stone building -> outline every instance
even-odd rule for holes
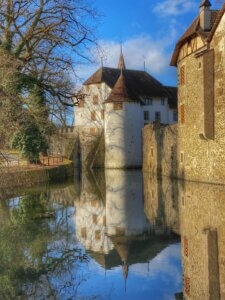
[[[178,129],[178,176],[186,179],[209,182],[220,183],[224,183],[225,165],[225,85],[225,13],[225,3],[220,11],[210,10],[211,4],[209,0],[203,0],[200,5],[200,10],[199,14],[184,34],[178,41],[170,64],[177,67],[178,71],[179,122]]]
[[[167,129],[147,128],[143,135],[149,136],[153,133],[156,137],[153,142],[149,147],[157,148],[161,153],[166,153],[166,158],[163,163],[155,158],[146,153],[144,161],[152,165],[155,173],[162,175],[169,175],[188,180],[216,183],[225,183],[224,177],[225,171],[225,96],[225,14],[225,3],[220,10],[212,10],[210,0],[203,0],[200,5],[200,10],[198,15],[177,43],[171,61],[171,66],[177,67],[178,73],[178,111],[179,117],[177,133],[172,141],[167,135],[172,131],[175,132],[176,128]],[[144,144],[149,144],[149,141],[144,139]],[[159,143],[163,143],[161,149],[159,149]],[[163,169],[159,166],[163,164]],[[171,159],[167,159],[171,155]]]
[[[89,136],[103,136],[105,149],[104,166],[107,168],[134,168],[142,166],[142,128],[147,124],[157,120],[164,124],[176,123],[177,119],[177,88],[164,86],[145,71],[130,70],[126,69],[123,55],[121,50],[118,68],[113,68],[103,67],[98,70],[84,83],[83,88],[84,94],[86,95],[85,99],[80,101],[79,107],[75,110],[75,127],[81,129],[85,129]]]

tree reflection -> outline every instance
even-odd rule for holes
[[[87,261],[87,256],[77,245],[73,234],[71,234],[72,228],[69,221],[74,212],[73,208],[67,208],[53,204],[49,200],[49,192],[37,194],[30,194],[8,201],[0,202],[0,299],[15,299],[16,297],[42,299],[59,299],[57,298],[75,299],[78,287],[85,279],[78,275],[78,269],[81,263]]]

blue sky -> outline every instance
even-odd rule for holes
[[[98,31],[99,43],[104,54],[97,55],[98,64],[82,67],[80,71],[81,76],[85,79],[91,75],[100,65],[100,56],[104,56],[104,65],[107,66],[115,67],[117,63],[121,41],[122,41],[125,60],[128,68],[142,70],[146,61],[146,70],[158,79],[163,83],[169,85],[176,85],[177,81],[176,70],[174,67],[169,67],[170,59],[176,42],[198,13],[201,0],[110,0],[96,0],[95,5],[102,16]],[[213,0],[212,2],[214,9],[217,0]]]

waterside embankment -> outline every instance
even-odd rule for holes
[[[0,175],[0,199],[5,196],[9,195],[15,190],[19,188],[28,188],[46,183],[56,183],[64,181],[70,177],[72,177],[74,173],[74,167],[73,163],[69,161],[69,162],[56,166],[41,168],[42,167],[32,169],[12,168],[2,169]]]

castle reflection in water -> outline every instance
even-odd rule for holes
[[[180,234],[182,246],[183,284],[183,297],[189,299],[225,299],[225,187],[205,184],[180,181],[172,181],[167,178],[160,180],[150,177],[149,173],[144,173],[144,182],[139,171],[106,170],[105,173],[83,173],[81,180],[81,190],[75,201],[76,213],[76,234],[78,239],[94,259],[106,269],[121,265],[123,270],[124,278],[128,276],[129,266],[135,263],[147,262],[153,258],[168,245],[168,240],[177,238],[171,233]],[[140,194],[144,194],[144,201],[140,201]],[[178,293],[176,296],[179,300],[182,295]]]
[[[94,261],[106,270],[119,267],[123,273],[125,285],[131,266],[137,264],[149,263],[170,244],[181,242],[183,274],[183,291],[177,289],[176,299],[216,300],[225,298],[225,186],[220,186],[181,181],[172,181],[165,177],[160,180],[150,177],[150,174],[137,171],[107,170],[83,174],[75,180],[76,186],[73,184],[61,189],[52,190],[50,199],[54,202],[64,202],[64,205],[75,206],[75,213],[76,237]]]
[[[122,266],[123,275],[126,282],[130,265],[149,262],[171,242],[179,241],[178,237],[172,234],[170,229],[166,225],[164,221],[158,222],[158,218],[148,219],[144,211],[143,192],[143,182],[141,172],[134,171],[112,170],[106,170],[105,172],[89,173],[83,173],[81,180],[81,190],[75,202],[76,212],[75,218],[76,226],[76,235],[78,239],[92,257],[103,267],[107,270],[118,266]]]

